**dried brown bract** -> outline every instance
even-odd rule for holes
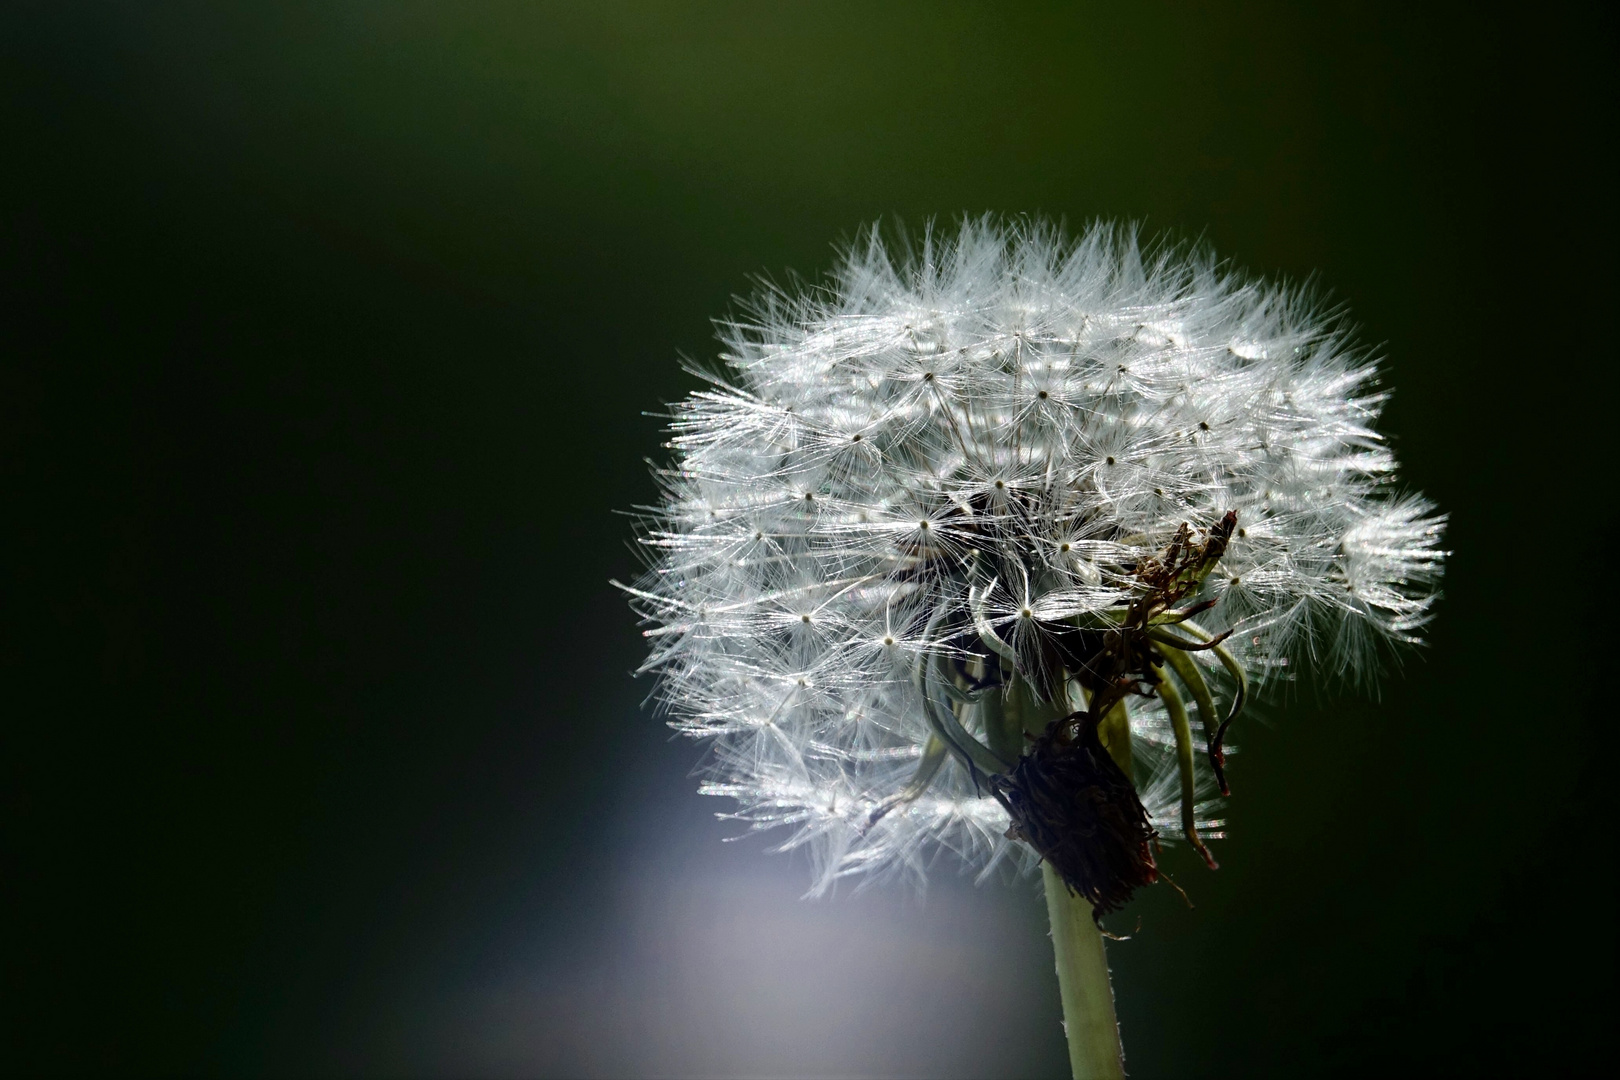
[[[1053,722],[1005,776],[995,779],[997,794],[1013,821],[1008,833],[1031,844],[1056,870],[1071,890],[1089,901],[1097,918],[1122,907],[1137,888],[1154,883],[1159,875],[1153,852],[1156,833],[1129,777],[1106,751],[1098,736],[1098,723],[1084,712]]]

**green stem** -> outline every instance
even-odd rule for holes
[[[1120,1080],[1124,1077],[1123,1056],[1103,940],[1087,902],[1071,892],[1049,863],[1043,862],[1042,868],[1072,1073],[1075,1080]]]
[[[1103,941],[1089,902],[1071,892],[1048,862],[1042,862],[1042,870],[1072,1072],[1076,1080],[1124,1080],[1123,1057]],[[1019,726],[1037,735],[1053,721],[1069,714],[1073,707],[1064,681],[1059,700],[1040,702],[1029,685],[1017,676],[1011,676],[1005,689],[1005,737],[1012,739]],[[1106,747],[1128,773],[1130,760],[1129,719],[1123,700],[1110,711],[1108,728],[1113,740]]]

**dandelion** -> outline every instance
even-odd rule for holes
[[[658,472],[663,501],[642,522],[650,570],[628,593],[647,626],[652,670],[675,729],[711,742],[704,792],[736,800],[734,816],[757,829],[786,828],[783,848],[809,852],[817,896],[848,878],[921,877],[942,848],[986,875],[1003,865],[1044,873],[1072,1054],[1077,1074],[1119,1075],[1121,1056],[1097,921],[1159,878],[1160,847],[1179,837],[1213,867],[1230,727],[1254,693],[1294,662],[1354,681],[1372,677],[1389,645],[1411,644],[1430,615],[1441,567],[1441,519],[1427,501],[1396,487],[1394,457],[1373,427],[1385,397],[1342,317],[1302,290],[1251,280],[1199,251],[1140,247],[1133,231],[1097,224],[1073,240],[1044,222],[979,219],[892,253],[875,227],[820,288],[764,288],[721,330],[723,367],[671,413],[673,465]]]

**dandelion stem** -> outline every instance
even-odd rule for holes
[[[1042,870],[1072,1072],[1076,1080],[1099,1078],[1123,1078],[1123,1058],[1102,936],[1088,901],[1073,892],[1048,861],[1043,861]],[[1026,729],[1043,732],[1049,723],[1068,714],[1071,704],[1066,679],[1061,700],[1037,702],[1026,683],[1014,676],[1006,691],[1024,713]],[[1130,761],[1129,716],[1122,700],[1110,710],[1102,725],[1113,738],[1107,749],[1129,776]],[[1083,689],[1078,690],[1082,699],[1089,699]]]
[[[1124,1077],[1123,1056],[1103,939],[1086,900],[1073,894],[1049,863],[1043,862],[1042,869],[1072,1073],[1075,1080],[1100,1080]]]

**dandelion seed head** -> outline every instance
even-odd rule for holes
[[[1369,678],[1384,643],[1412,644],[1430,616],[1441,569],[1442,519],[1425,499],[1398,489],[1393,457],[1374,427],[1386,395],[1341,318],[1300,289],[1250,279],[1197,250],[1142,247],[1132,230],[1099,224],[1070,239],[1047,223],[981,219],[895,249],[874,229],[848,250],[823,286],[791,290],[765,286],[721,329],[723,370],[672,410],[661,503],[641,528],[650,570],[629,594],[648,627],[649,659],[673,727],[714,744],[703,792],[736,799],[734,817],[755,829],[786,829],[782,847],[810,852],[818,893],[845,879],[921,874],[942,848],[982,871],[1036,860],[1007,836],[1007,811],[964,766],[949,759],[923,795],[898,804],[931,734],[918,665],[964,660],[956,641],[979,617],[1035,670],[1050,628],[1126,606],[1140,590],[1139,571],[1185,528],[1207,535],[1231,512],[1240,526],[1195,599],[1213,601],[1204,625],[1236,635],[1262,677],[1295,657],[1332,676]],[[1155,824],[1174,813],[1176,772],[1164,709],[1150,698],[1131,713],[1139,796]],[[1217,806],[1201,787],[1201,820]]]

